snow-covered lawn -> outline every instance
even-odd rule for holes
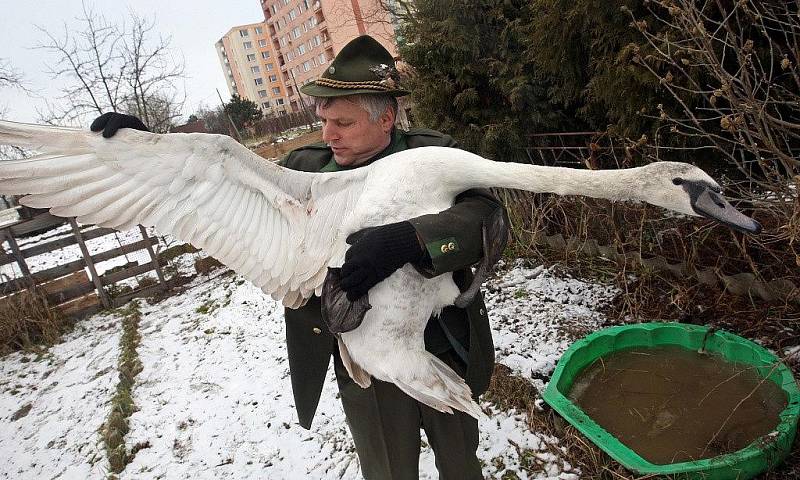
[[[283,308],[249,283],[236,276],[215,271],[211,277],[198,277],[181,293],[152,305],[140,299],[142,339],[138,351],[143,367],[132,393],[138,410],[130,418],[130,431],[125,439],[128,448],[139,452],[119,477],[123,479],[256,479],[361,479],[331,370],[311,431],[297,425],[286,358]],[[98,430],[106,418],[115,389],[121,318],[106,312],[86,319],[43,357],[18,352],[0,359],[0,477],[19,479],[64,478],[105,478],[109,468]],[[497,360],[541,387],[541,375],[549,375],[558,358],[575,337],[596,329],[605,320],[596,310],[615,293],[609,287],[561,277],[541,267],[529,268],[520,263],[505,267],[502,274],[488,283],[486,296],[496,344]],[[494,413],[480,424],[481,437],[478,455],[485,462],[484,475],[498,479],[507,470],[516,471],[519,478],[529,478],[519,466],[518,448],[535,450],[546,468],[536,478],[578,479],[577,473],[562,459],[546,452],[558,440],[529,431],[521,415],[485,404]],[[438,479],[431,449],[424,443],[420,463],[420,478]]]

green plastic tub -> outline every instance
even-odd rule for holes
[[[725,480],[729,479],[746,480],[780,463],[788,454],[795,436],[800,408],[800,392],[790,370],[781,363],[775,366],[779,359],[762,347],[737,335],[722,331],[709,331],[708,327],[675,323],[647,323],[612,327],[594,333],[574,343],[560,359],[550,382],[543,395],[544,400],[569,422],[614,459],[630,470],[643,475],[668,475],[674,478],[691,479]],[[718,353],[729,361],[755,366],[762,378],[767,377],[787,393],[788,405],[780,415],[781,421],[773,432],[758,439],[745,448],[732,453],[702,460],[660,465],[649,463],[597,424],[567,397],[573,382],[580,372],[598,358],[616,351],[636,347],[647,347],[671,345],[697,350],[704,344],[705,351]]]

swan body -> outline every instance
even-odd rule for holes
[[[0,121],[0,143],[24,147],[41,153],[29,159],[0,162],[0,193],[29,194],[20,201],[27,206],[49,208],[54,215],[74,216],[81,222],[121,229],[138,224],[152,226],[203,249],[291,309],[298,307],[314,294],[321,295],[328,269],[343,265],[347,236],[360,230],[448,209],[458,194],[470,188],[500,187],[620,200],[644,201],[685,214],[710,216],[741,230],[758,231],[758,223],[734,210],[719,194],[719,185],[696,166],[665,161],[627,170],[595,171],[494,162],[464,151],[441,147],[423,147],[396,153],[362,168],[332,173],[295,172],[264,160],[228,137],[205,134],[159,134],[123,129],[110,140],[84,130]],[[358,328],[338,334],[343,360],[354,380],[365,388],[372,377],[391,382],[416,399],[442,411],[462,410],[478,418],[482,414],[467,385],[448,367],[424,349],[424,329],[429,318],[457,300],[460,293],[450,273],[427,279],[408,264],[368,291],[370,307]]]

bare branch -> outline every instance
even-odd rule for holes
[[[800,174],[800,108],[798,58],[800,23],[798,2],[773,2],[758,0],[743,0],[731,3],[718,0],[699,2],[692,0],[658,0],[649,10],[660,26],[656,32],[631,14],[632,22],[646,41],[647,51],[636,55],[635,60],[659,80],[664,89],[677,103],[680,112],[668,112],[659,106],[662,120],[668,121],[670,131],[692,138],[702,146],[711,146],[747,177],[752,184],[793,199],[797,194],[790,185],[794,176]]]
[[[57,36],[41,27],[37,27],[45,40],[36,47],[53,53],[58,60],[50,66],[48,73],[62,85],[59,97],[46,100],[46,107],[38,112],[40,121],[51,124],[80,123],[89,115],[95,115],[108,111],[118,111],[139,116],[153,131],[166,132],[180,115],[185,99],[181,80],[184,75],[184,60],[175,61],[170,49],[170,39],[157,35],[154,18],[146,19],[129,11],[129,27],[110,23],[84,4],[82,14],[78,19],[82,28],[70,31],[65,24],[63,33]]]

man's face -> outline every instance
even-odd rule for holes
[[[394,119],[390,109],[383,113],[377,121],[371,122],[367,111],[357,104],[344,98],[338,98],[323,108],[317,106],[316,113],[323,123],[322,138],[332,149],[336,163],[342,166],[356,166],[364,162],[380,152],[387,147],[391,139],[391,130]]]

